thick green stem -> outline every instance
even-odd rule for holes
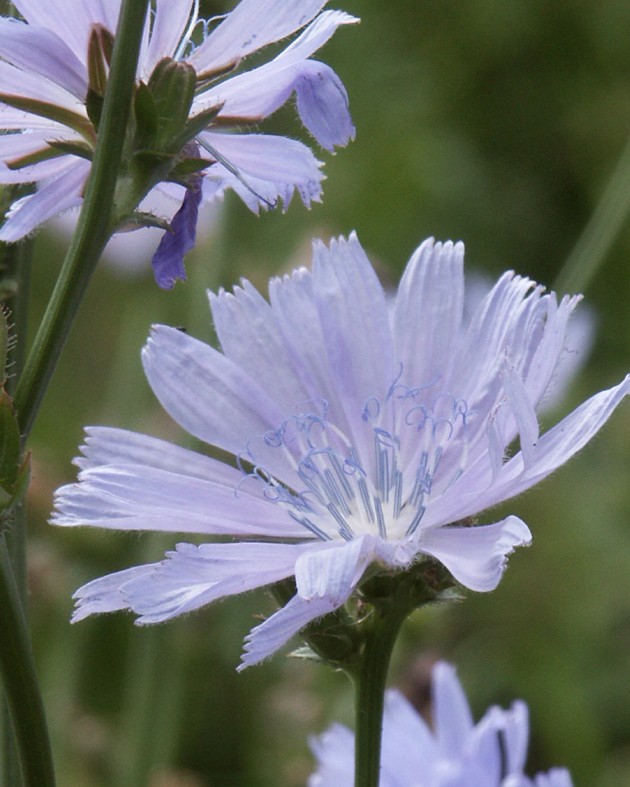
[[[554,283],[554,289],[559,292],[584,292],[591,282],[630,213],[630,140],[629,140],[605,189],[598,204]]]
[[[99,129],[98,140],[78,226],[16,390],[15,404],[23,434],[29,433],[87,287],[105,246],[113,230],[112,223],[113,202],[124,145],[134,86],[138,58],[149,0],[123,0]]]
[[[366,633],[361,659],[356,669],[350,673],[355,685],[355,787],[378,787],[380,780],[381,742],[385,687],[391,656],[400,627],[407,615],[408,610],[390,608],[383,614],[374,610],[374,617]]]
[[[54,787],[55,780],[52,755],[43,706],[33,659],[27,625],[13,577],[5,536],[0,536],[0,643],[0,668],[2,672],[4,689],[16,737],[22,771],[22,776],[25,787]]]

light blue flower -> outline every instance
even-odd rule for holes
[[[462,585],[479,592],[497,587],[514,547],[530,543],[529,529],[516,515],[477,525],[477,514],[530,488],[565,462],[595,435],[630,388],[630,379],[593,397],[541,436],[535,410],[549,389],[567,346],[567,323],[580,297],[557,297],[510,271],[499,279],[468,321],[464,321],[463,244],[423,242],[407,266],[392,308],[357,238],[314,245],[313,272],[303,269],[270,282],[268,303],[249,283],[209,297],[222,353],[172,327],[156,326],[142,354],[148,381],[167,412],[190,434],[235,456],[235,466],[130,431],[89,427],[78,482],[58,490],[54,524],[87,525],[126,530],[157,530],[234,537],[234,543],[179,544],[163,561],[103,577],[78,590],[76,620],[96,612],[131,608],[141,624],[160,622],[221,598],[294,576],[297,595],[248,635],[244,666],[263,660],[312,620],[343,605],[369,572],[405,570],[416,561],[438,559]]]
[[[329,40],[339,26],[358,21],[342,11],[320,11],[328,0],[244,0],[221,20],[197,21],[198,0],[158,0],[143,40],[137,78],[146,84],[159,61],[167,57],[188,63],[197,73],[197,89],[192,103],[191,118],[214,107],[218,113],[211,126],[197,135],[196,155],[208,160],[202,184],[203,199],[220,198],[228,188],[235,190],[252,211],[278,204],[288,205],[296,189],[305,205],[321,199],[321,164],[306,145],[287,137],[252,133],[224,133],[255,124],[273,113],[295,94],[299,117],[321,147],[331,151],[355,137],[346,92],[334,70],[310,57]],[[106,72],[109,42],[116,29],[120,0],[104,3],[99,0],[16,0],[15,6],[28,23],[0,17],[0,155],[0,184],[37,183],[37,192],[14,203],[0,232],[0,241],[19,241],[49,218],[81,204],[97,132],[87,106],[88,88],[98,82],[95,63]],[[251,70],[233,73],[247,56],[304,28],[303,33],[269,62]],[[180,204],[185,197],[185,187],[172,182],[159,187]],[[195,47],[193,41],[202,25],[204,40]],[[178,260],[174,259],[172,269],[176,272]]]
[[[433,730],[398,691],[387,691],[384,712],[380,787],[572,787],[572,781],[567,769],[555,768],[530,780],[524,773],[529,733],[527,706],[518,700],[507,710],[492,706],[476,725],[454,668],[447,663],[439,662],[434,667],[432,677]],[[326,733],[310,742],[318,764],[318,769],[308,782],[309,787],[352,787],[354,783],[354,734],[344,726],[335,723]]]

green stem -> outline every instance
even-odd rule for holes
[[[366,633],[362,655],[358,665],[351,673],[355,687],[355,787],[378,787],[380,782],[381,740],[384,703],[384,695],[389,664],[399,629],[407,615],[408,610],[390,608],[384,613],[374,610],[374,617]]]
[[[105,94],[97,144],[78,226],[75,233],[16,391],[15,405],[24,435],[29,433],[87,287],[103,251],[113,231],[111,219],[115,192],[133,93],[138,58],[149,0],[123,0],[117,29],[110,73]]]
[[[630,213],[630,140],[629,140],[606,187],[597,206],[552,286],[558,292],[584,292],[588,287]]]
[[[4,536],[0,536],[0,641],[0,668],[2,672],[4,689],[16,737],[22,771],[22,776],[25,787],[54,787],[55,781],[52,754],[45,719],[44,709],[39,689],[26,621],[13,578],[9,554]]]

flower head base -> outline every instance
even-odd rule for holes
[[[161,225],[176,237],[161,248],[156,262],[158,283],[183,277],[182,257],[192,238],[186,222],[173,222],[136,212],[139,201],[157,186],[183,205],[189,219],[194,198],[216,199],[232,188],[253,211],[290,202],[295,189],[306,206],[321,198],[321,165],[307,146],[283,136],[225,133],[259,123],[295,95],[298,113],[304,125],[322,147],[330,151],[355,137],[345,90],[337,75],[326,65],[309,58],[329,40],[339,26],[358,21],[341,11],[321,11],[327,0],[244,0],[212,28],[202,24],[203,39],[199,44],[198,0],[157,0],[145,33],[139,60],[132,127],[129,131],[117,199],[116,226]],[[14,203],[0,232],[0,241],[19,241],[52,216],[80,205],[96,142],[121,0],[103,4],[94,0],[41,2],[37,0],[19,0],[14,4],[29,24],[0,17],[0,116],[0,183],[37,183],[37,192]],[[250,71],[232,74],[244,57],[303,28],[301,35],[269,62]]]
[[[464,693],[452,665],[441,662],[434,666],[432,683],[434,730],[430,728],[401,694],[393,690],[386,695],[383,729],[381,787],[404,785],[408,787],[573,787],[570,775],[565,769],[555,768],[530,780],[524,773],[529,731],[527,706],[522,702],[514,702],[509,710],[493,707],[489,709],[479,723],[475,725]],[[334,725],[311,745],[318,762],[318,771],[309,779],[309,787],[352,787],[354,776],[354,737],[351,731],[341,725]]]
[[[315,245],[313,272],[303,269],[271,282],[269,304],[247,281],[233,292],[209,296],[222,353],[174,329],[156,326],[142,355],[148,380],[165,409],[189,433],[234,455],[236,467],[140,435],[113,429],[89,428],[78,483],[60,489],[57,496],[56,524],[192,532],[236,537],[236,543],[180,545],[163,562],[130,569],[92,582],[78,591],[77,619],[95,612],[128,608],[139,614],[139,623],[157,623],[225,596],[293,577],[298,591],[290,601],[249,635],[243,664],[254,664],[274,652],[309,622],[340,608],[374,573],[397,574],[422,561],[439,561],[462,586],[484,592],[497,587],[513,548],[530,542],[529,528],[515,515],[483,526],[475,523],[479,513],[533,486],[572,456],[598,431],[630,388],[629,379],[593,397],[542,436],[535,416],[566,350],[568,320],[579,299],[556,296],[509,272],[502,276],[466,322],[464,318],[463,244],[424,242],[410,261],[391,307],[355,235],[349,239]]]

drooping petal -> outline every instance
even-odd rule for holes
[[[303,124],[321,146],[332,153],[335,147],[344,146],[355,138],[355,128],[350,117],[348,96],[343,84],[334,71],[327,65],[310,59],[298,70],[294,83],[298,113]]]
[[[244,57],[270,43],[283,39],[310,22],[326,3],[328,0],[242,0],[192,54],[188,60],[201,75],[235,65]]]
[[[79,206],[82,201],[84,185],[90,169],[90,163],[82,160],[75,160],[68,158],[65,171],[54,179],[43,183],[35,193],[14,202],[0,231],[0,241],[15,242],[26,236],[46,220],[67,210]]]
[[[300,545],[246,542],[230,544],[203,544],[199,546],[183,543],[178,544],[175,552],[167,552],[165,560],[155,566],[153,571],[126,585],[124,594],[129,608],[139,616],[137,623],[141,625],[157,623],[184,614],[221,598],[271,584],[292,575],[296,559],[307,547]]]
[[[510,516],[500,522],[488,525],[469,527],[450,526],[427,529],[423,530],[418,545],[421,551],[431,555],[444,564],[458,582],[475,591],[484,592],[492,590],[497,586],[507,565],[507,556],[518,546],[528,545],[531,540],[531,533],[523,521],[514,516]]]
[[[344,145],[354,137],[354,128],[349,114],[346,90],[333,70],[323,64],[306,59],[331,37],[340,25],[355,22],[354,18],[341,12],[325,12],[290,47],[269,63],[224,81],[199,97],[194,106],[200,109],[213,105],[222,104],[220,116],[227,118],[239,118],[251,120],[262,119],[272,114],[287,101],[295,90],[297,96],[299,113],[305,125],[321,145],[330,150],[339,145]]]
[[[334,610],[336,606],[327,598],[314,598],[307,601],[296,595],[287,604],[250,632],[246,638],[241,663],[237,668],[238,672],[263,661],[277,651],[310,622]]]
[[[261,209],[274,208],[280,203],[287,209],[296,189],[306,207],[310,207],[311,203],[320,201],[321,183],[324,177],[320,170],[321,164],[308,147],[298,141],[279,136],[251,134],[243,135],[233,135],[204,132],[198,136],[202,146],[209,145],[210,157],[214,150],[218,151],[226,162],[233,166],[232,172],[219,162],[208,169],[203,182],[204,196],[210,198],[221,197],[226,189],[232,188],[255,214]]]
[[[354,781],[354,758],[352,754],[354,750],[354,734],[345,726],[338,724],[334,724],[320,736],[311,738],[309,742],[311,750],[318,762],[318,769],[316,773],[311,775],[308,781],[308,787],[349,787]]]
[[[199,181],[195,186],[187,188],[181,205],[171,221],[171,229],[165,232],[152,259],[152,265],[156,282],[162,289],[171,290],[178,279],[185,281],[186,277],[184,265],[184,256],[194,248],[196,239],[196,231],[199,207],[202,197],[201,183]]]

